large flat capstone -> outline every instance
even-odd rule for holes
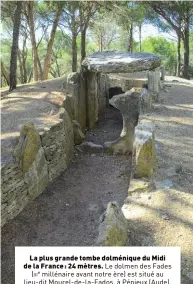
[[[135,52],[135,53],[116,51],[106,51],[102,52],[97,52],[89,56],[82,62],[82,66],[85,71],[99,72],[106,73],[136,72],[139,71],[150,70],[160,66],[161,62],[161,61],[160,57],[150,53],[143,53]]]

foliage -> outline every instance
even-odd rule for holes
[[[193,77],[193,3],[185,1],[144,1],[88,1],[48,1],[36,0],[33,5],[28,5],[30,1],[23,1],[19,39],[19,47],[17,63],[17,79],[18,83],[25,83],[33,80],[34,50],[37,49],[39,80],[45,66],[45,58],[47,57],[48,78],[61,76],[75,70],[79,70],[82,61],[86,55],[97,51],[108,50],[116,50],[137,52],[142,51],[151,52],[160,55],[169,73],[174,74],[178,65],[177,61],[183,63],[183,58],[186,65],[189,64],[189,72]],[[14,23],[14,12],[17,2],[13,1],[1,1],[2,16],[1,25],[2,29],[1,42],[1,60],[6,72],[10,73],[11,48]],[[142,43],[142,26],[147,23],[156,26],[160,31],[168,33],[176,31],[176,40],[173,42],[161,37],[153,37],[146,38]],[[34,31],[35,47],[32,44],[30,33],[30,26],[27,20],[27,14],[29,6],[33,6]],[[62,6],[62,12],[57,23],[57,28],[52,36],[51,33],[57,12]],[[134,39],[134,34],[137,30],[138,36],[137,42]],[[3,79],[0,83],[4,86],[7,82]],[[180,49],[179,42],[181,43]]]
[[[171,73],[175,74],[175,71],[177,63],[176,45],[174,42],[166,40],[165,38],[161,37],[147,37],[142,43],[142,51],[149,52],[159,55],[162,59],[163,63],[168,71]]]

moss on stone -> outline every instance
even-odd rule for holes
[[[85,138],[85,136],[83,132],[81,131],[80,124],[76,121],[74,120],[72,121],[73,125],[74,139],[74,144],[77,145],[81,144]]]
[[[104,147],[105,153],[112,154],[117,154],[124,155],[130,153],[132,153],[133,144],[132,141],[133,138],[132,137],[128,138],[126,135],[122,137],[120,137],[116,140],[111,142],[106,142],[104,143]]]
[[[23,125],[21,129],[19,142],[16,148],[15,147],[14,155],[21,165],[22,171],[25,174],[29,169],[34,161],[39,149],[41,146],[41,142],[39,134],[36,129],[33,123],[27,123]]]
[[[99,228],[99,233],[98,244],[102,245],[103,246],[124,246],[127,242],[128,235],[127,234],[127,221],[117,203],[118,202],[110,202],[107,206],[107,208],[104,221],[101,224]]]
[[[151,137],[142,144],[141,143],[137,144],[136,149],[136,170],[135,177],[151,177],[153,173],[153,171],[155,164],[155,156],[152,137]]]
[[[148,192],[151,191],[155,190],[156,187],[155,186],[154,182],[152,180],[148,180],[148,179],[143,178],[141,179],[132,179],[130,182],[129,191],[128,189],[128,194],[131,195],[134,193]]]

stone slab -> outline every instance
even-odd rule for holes
[[[161,62],[161,59],[157,56],[153,54],[149,53],[143,53],[135,52],[135,53],[116,51],[106,51],[102,52],[97,52],[87,57],[82,63],[83,70],[87,71],[107,73],[111,73],[134,72],[154,69],[160,66]]]

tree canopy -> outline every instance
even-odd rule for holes
[[[96,51],[111,50],[118,50],[134,52],[141,52],[145,51],[154,53],[160,55],[168,73],[183,76],[186,78],[193,76],[193,3],[189,1],[158,1],[139,1],[135,2],[131,1],[39,1],[1,1],[2,16],[1,27],[2,27],[1,46],[1,87],[9,85],[10,90],[15,89],[16,84],[20,84],[62,76],[72,71],[74,72],[79,70],[82,61],[87,55]],[[160,32],[171,33],[175,34],[172,40],[166,39],[165,37],[150,35],[152,36],[144,39],[143,35],[145,24],[157,27]]]

